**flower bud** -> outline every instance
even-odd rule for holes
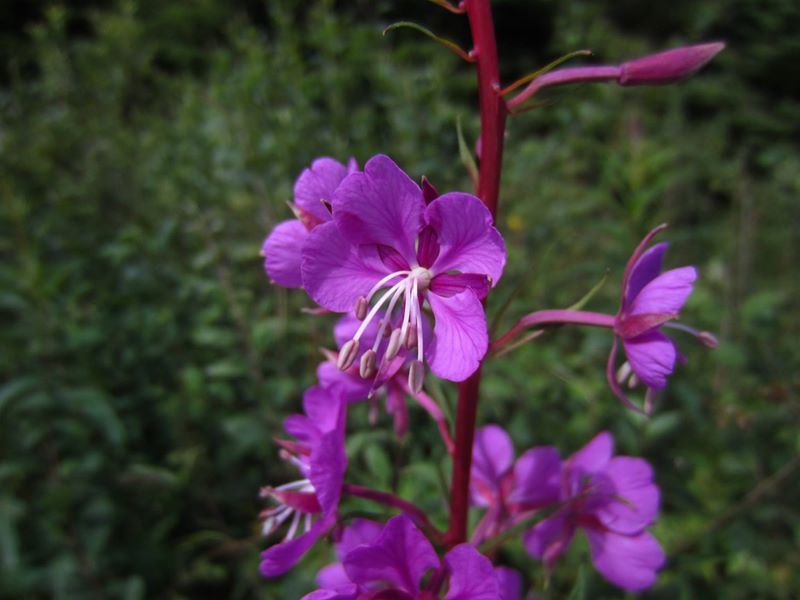
[[[644,85],[658,85],[669,84],[687,78],[699,70],[724,48],[725,44],[721,42],[712,43],[681,47],[632,60],[621,65],[618,83],[623,86]]]

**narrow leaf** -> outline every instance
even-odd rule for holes
[[[513,91],[521,86],[550,71],[573,58],[580,56],[592,56],[592,50],[584,49],[569,53],[558,58],[540,69],[521,78],[500,91],[499,95],[503,96]]]
[[[604,285],[606,283],[608,276],[608,269],[606,271],[600,280],[590,289],[588,293],[575,303],[567,308],[569,310],[582,310],[585,305],[589,302]]]
[[[460,117],[457,117],[457,133],[460,158],[470,177],[474,188],[477,190],[479,178],[479,173],[477,165],[474,158],[464,137]]]
[[[455,6],[451,4],[446,0],[429,0],[429,1],[454,14],[464,14],[465,10],[459,6]]]
[[[390,25],[383,30],[383,35],[385,35],[390,31],[401,28],[410,28],[418,31],[447,48],[463,59],[468,62],[475,62],[474,58],[457,44],[450,40],[438,36],[428,29],[416,23],[408,21],[400,21]]]

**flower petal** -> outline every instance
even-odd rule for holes
[[[351,245],[341,235],[335,223],[331,222],[317,226],[310,232],[302,253],[301,269],[304,287],[312,299],[322,306],[336,312],[348,312],[352,310],[358,297],[367,295],[372,287],[376,283],[388,273],[378,268],[379,260],[376,256],[370,257],[364,254],[369,250]]]
[[[389,519],[380,535],[373,544],[358,546],[347,555],[344,561],[344,567],[352,582],[364,585],[377,582],[389,583],[414,596],[418,593],[421,578],[428,569],[438,568],[440,564],[435,551],[425,536],[419,531],[404,513]]]
[[[309,462],[310,463],[309,478],[313,486],[319,503],[324,514],[329,514],[336,511],[340,499],[343,480],[347,465],[347,457],[344,444],[346,405],[341,397],[336,399],[336,404],[338,408],[338,417],[335,429],[324,434],[317,445],[312,450]]]
[[[575,453],[568,459],[567,468],[580,479],[584,476],[598,473],[605,469],[613,453],[614,442],[613,438],[609,432],[605,431],[597,435],[581,449]]]
[[[316,590],[302,597],[302,600],[356,600],[359,596],[359,589],[357,585],[353,584],[349,584],[333,589],[324,589]]]
[[[473,498],[478,506],[487,506],[494,498],[487,498],[485,493],[481,493],[482,489],[491,493],[491,497],[496,495],[499,490],[501,479],[511,467],[514,459],[514,450],[512,442],[507,433],[498,425],[491,424],[478,429],[475,434],[473,448],[473,458],[471,476],[473,483]]]
[[[300,268],[302,247],[308,237],[308,230],[296,219],[280,222],[272,231],[263,243],[262,250],[264,257],[264,268],[270,279],[283,287],[296,288],[302,287],[302,281]]]
[[[386,155],[378,155],[367,161],[363,173],[356,173],[347,178],[337,189],[333,199],[334,219],[346,240],[354,244],[381,244],[389,246],[398,251],[410,265],[416,260],[415,241],[422,226],[422,217],[425,206],[421,189]]]
[[[605,527],[617,533],[630,535],[639,533],[653,522],[658,512],[660,495],[658,487],[654,484],[652,467],[644,460],[639,458],[621,456],[612,458],[605,470],[605,474],[612,482],[616,499],[606,504],[595,513]]]
[[[668,337],[659,331],[650,331],[639,336],[623,340],[623,345],[630,365],[637,377],[650,388],[661,389],[666,386],[668,376],[673,373],[678,354],[674,342]]]
[[[344,529],[340,540],[336,545],[336,553],[340,560],[344,559],[350,551],[362,544],[371,544],[375,542],[379,536],[383,528],[383,524],[367,519],[359,518],[355,518],[348,527]]]
[[[535,558],[543,559],[547,568],[551,569],[555,562],[568,547],[574,536],[574,526],[570,521],[565,513],[556,514],[540,522],[534,527],[526,532],[523,537],[523,542],[527,551]]]
[[[647,284],[654,279],[661,273],[664,255],[670,244],[663,242],[651,247],[639,258],[633,266],[630,272],[629,278],[625,286],[625,298],[624,302],[626,306],[631,302],[642,289]]]
[[[332,158],[322,157],[313,161],[309,168],[304,169],[296,181],[294,188],[294,201],[297,206],[306,211],[311,213],[321,221],[326,222],[331,220],[331,215],[328,209],[324,206],[323,202],[331,203],[334,192],[349,172],[349,168]]]
[[[616,335],[607,361],[606,374],[609,386],[617,397],[622,401],[625,406],[639,413],[643,413],[643,410],[629,399],[625,393],[617,380],[616,369],[616,359],[618,351],[619,339]]]
[[[432,279],[430,290],[437,295],[445,297],[449,297],[468,289],[473,290],[479,299],[483,299],[488,293],[491,286],[488,276],[474,273],[460,273],[458,274],[439,274]]]
[[[333,385],[337,385],[341,386],[344,397],[348,402],[354,402],[366,400],[369,393],[373,385],[372,379],[363,379],[357,374],[358,366],[357,362],[352,368],[345,371],[341,371],[336,364],[330,361],[325,361],[318,366],[317,371],[317,376],[320,383],[324,388]]]
[[[425,210],[425,220],[436,232],[440,250],[439,254],[431,269],[436,275],[454,270],[464,273],[486,274],[491,280],[491,285],[495,286],[502,274],[506,259],[505,243],[498,230],[494,227],[491,213],[477,197],[466,193],[452,192],[438,197]]]
[[[476,371],[488,348],[488,337],[485,313],[482,304],[472,290],[468,289],[458,294],[445,298],[432,293],[426,294],[435,318],[432,342],[425,350],[427,360],[433,373],[442,378],[452,381],[463,381]]]
[[[528,450],[518,459],[514,467],[514,482],[508,501],[522,504],[529,508],[536,508],[559,501],[560,495],[561,461],[558,450],[554,447],[536,447]]]
[[[261,557],[260,571],[263,576],[270,577],[281,575],[291,569],[314,544],[319,538],[332,528],[336,521],[336,515],[332,513],[317,521],[312,525],[309,531],[298,537],[275,545],[262,552]]]
[[[498,581],[500,592],[500,600],[519,600],[522,596],[522,579],[520,574],[516,570],[505,567],[495,567],[495,575]]]
[[[686,302],[693,289],[693,284],[697,277],[697,272],[694,267],[688,266],[666,271],[645,285],[632,301],[626,311],[626,315],[655,314],[667,313],[678,314]]]
[[[659,544],[651,534],[646,531],[634,536],[623,535],[592,529],[586,530],[591,550],[592,561],[599,572],[614,585],[629,591],[641,591],[650,587],[655,581],[657,571],[665,564],[665,555]]]
[[[480,553],[470,544],[464,543],[456,546],[445,555],[444,560],[451,574],[448,591],[443,600],[498,600],[500,593],[499,585],[491,561]]]

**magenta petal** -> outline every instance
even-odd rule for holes
[[[343,399],[339,398],[337,404],[339,408],[339,415],[337,424],[335,429],[323,435],[317,445],[312,450],[309,462],[310,463],[309,478],[314,488],[318,500],[324,514],[328,514],[336,511],[340,499],[343,480],[347,465],[347,457],[344,445],[345,416],[346,406]]]
[[[554,563],[568,547],[574,536],[574,527],[565,514],[557,514],[540,522],[534,527],[526,532],[523,537],[523,542],[526,549],[533,557],[544,560],[546,566],[549,570]]]
[[[454,270],[464,273],[486,274],[491,280],[491,285],[495,286],[502,274],[506,259],[505,244],[501,235],[494,226],[490,212],[478,198],[469,194],[457,192],[451,192],[438,197],[425,210],[425,220],[436,231],[440,250],[438,257],[431,268],[436,275]]]
[[[314,386],[305,391],[303,398],[303,404],[304,412],[321,433],[326,433],[333,430],[337,427],[340,417],[340,408],[339,399],[342,394],[341,388],[331,387]]]
[[[487,295],[490,288],[490,284],[488,276],[480,274],[470,273],[460,273],[458,274],[441,274],[434,277],[431,282],[430,291],[438,295],[445,297],[449,297],[459,293],[467,289],[471,289],[479,299],[483,299]]]
[[[383,528],[383,524],[367,519],[357,518],[352,521],[350,525],[344,529],[340,540],[336,545],[337,556],[343,561],[349,552],[358,546],[364,544],[371,544],[375,542],[379,536]]]
[[[613,453],[614,442],[613,438],[609,432],[605,431],[597,435],[581,449],[571,456],[567,464],[567,468],[579,478],[588,475],[597,473],[605,469],[610,460]]]
[[[388,273],[377,269],[374,261],[368,261],[362,250],[348,243],[340,234],[335,223],[331,222],[317,226],[311,231],[303,248],[301,266],[304,287],[310,296],[321,306],[337,312],[348,312],[352,310],[358,297],[367,295],[373,286]]]
[[[499,489],[501,479],[511,467],[514,459],[514,451],[512,441],[506,432],[499,426],[491,424],[478,429],[475,434],[473,448],[473,459],[471,476],[474,483],[479,484],[473,494],[479,505],[485,506],[488,500],[479,491],[485,487],[496,493]]]
[[[353,373],[349,370],[345,372],[341,371],[334,362],[326,361],[317,366],[317,376],[321,386],[326,387],[334,385],[340,385],[344,398],[349,402],[354,402],[366,400],[368,395],[372,388],[373,384],[372,380],[361,378],[357,372]],[[355,372],[358,369],[358,363],[351,367]]]
[[[452,381],[463,381],[477,369],[488,348],[488,337],[485,314],[481,302],[470,289],[447,299],[431,293],[427,294],[435,319],[432,343],[426,349],[426,359],[433,373],[440,377]]]
[[[666,386],[668,376],[672,374],[677,357],[677,350],[673,341],[668,337],[658,331],[650,331],[634,338],[623,340],[623,345],[629,362],[634,372],[641,381],[650,388],[661,389]]]
[[[693,267],[689,266],[666,271],[645,285],[626,309],[625,313],[629,315],[674,313],[679,313],[692,291],[694,282],[697,277],[697,270]]]
[[[626,305],[630,303],[641,290],[644,286],[654,279],[661,273],[664,255],[670,244],[663,242],[650,247],[636,262],[631,269],[628,281],[626,282],[625,301]]]
[[[558,501],[560,496],[561,460],[557,449],[553,447],[536,447],[528,450],[518,459],[514,467],[514,481],[512,490],[509,496],[509,502],[519,503],[532,507],[540,507]]]
[[[348,167],[331,158],[323,157],[315,160],[309,168],[304,169],[294,185],[294,201],[297,206],[313,215],[323,222],[331,221],[330,212],[322,202],[331,203],[334,192],[348,173]]]
[[[646,531],[634,536],[627,536],[598,530],[588,529],[586,531],[590,544],[592,560],[598,571],[613,584],[628,591],[641,591],[650,587],[655,581],[657,571],[665,564],[665,555],[659,544],[651,534]]]
[[[643,459],[630,457],[616,457],[611,459],[604,473],[613,483],[615,499],[596,511],[596,515],[606,528],[617,533],[626,534],[635,534],[640,532],[654,521],[659,509],[659,488],[654,484],[652,467]]]
[[[342,587],[354,585],[347,576],[341,563],[333,563],[322,568],[318,573],[316,579],[317,585],[325,590],[335,590]]]
[[[435,551],[425,536],[417,529],[406,515],[402,514],[389,520],[378,538],[370,545],[361,545],[352,550],[344,560],[345,571],[353,582],[364,585],[377,582],[389,583],[414,596],[418,592],[421,578],[428,569],[438,568],[440,564]]]
[[[443,600],[497,600],[500,596],[500,590],[493,566],[489,559],[479,553],[472,545],[465,543],[456,546],[445,555],[444,560],[450,572],[449,589]]]
[[[334,218],[344,237],[353,244],[382,244],[392,247],[404,257],[407,263],[414,264],[416,257],[415,242],[422,225],[422,217],[425,206],[421,190],[388,156],[378,155],[367,161],[363,173],[356,173],[348,177],[337,189],[333,199]]]
[[[522,596],[522,579],[519,573],[513,569],[505,567],[497,567],[495,570],[495,577],[497,578],[500,590],[500,600],[520,600]]]
[[[302,247],[308,236],[308,230],[296,219],[280,222],[265,240],[262,247],[262,253],[264,257],[264,268],[270,279],[283,287],[296,288],[302,287],[302,281],[300,268]]]
[[[302,600],[356,600],[359,596],[359,587],[354,584],[347,584],[333,589],[326,589],[316,590],[302,597]]]
[[[312,524],[308,532],[296,538],[273,546],[262,552],[261,557],[260,571],[264,577],[271,577],[280,575],[291,569],[314,544],[319,538],[332,528],[336,521],[336,514],[330,514]]]

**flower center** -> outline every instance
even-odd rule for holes
[[[423,292],[429,289],[433,275],[429,269],[418,266],[413,268],[408,277],[410,279],[416,279],[419,291]]]

